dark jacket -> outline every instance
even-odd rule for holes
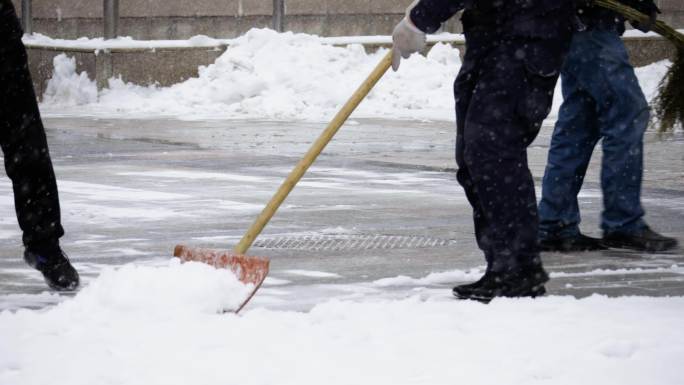
[[[578,16],[584,28],[591,30],[602,30],[613,31],[621,35],[625,32],[625,18],[619,14],[607,9],[594,5],[592,6],[582,6],[578,7]],[[656,4],[651,0],[620,0],[618,1],[648,15],[658,10]]]
[[[4,40],[9,39],[19,39],[22,37],[23,33],[15,12],[13,4],[10,0],[0,0],[0,39]]]
[[[600,30],[613,31],[621,35],[625,32],[625,19],[620,15],[610,10],[596,6],[591,6],[589,7],[580,7],[577,14],[581,23],[580,30]]]
[[[557,21],[561,18],[575,19],[571,13],[576,1],[568,0],[421,0],[411,12],[411,19],[418,28],[428,33],[432,33],[438,30],[441,24],[461,10],[465,9],[462,20],[465,32],[479,28],[496,29],[503,35],[513,35],[527,37],[549,37],[558,32]],[[577,6],[577,16],[585,28],[610,30],[622,34],[625,29],[623,17],[614,12],[598,6]],[[624,4],[630,6],[648,15],[658,9],[652,0],[618,0]],[[555,17],[547,17],[552,13]]]
[[[542,76],[557,73],[568,49],[575,26],[575,5],[573,0],[421,0],[412,10],[410,14],[411,19],[418,28],[428,33],[436,31],[441,24],[461,9],[465,9],[462,17],[462,21],[466,38],[467,50],[473,49],[477,50],[509,41],[516,41],[509,49],[520,50],[519,54],[523,56],[529,70]]]
[[[483,29],[505,36],[537,37],[544,38],[552,37],[559,32],[558,20],[569,20],[573,19],[574,5],[573,0],[421,0],[413,9],[410,15],[413,22],[418,28],[428,33],[432,33],[439,29],[440,25],[459,11],[465,9],[462,19],[465,32]]]
[[[422,0],[411,10],[410,17],[412,22],[421,30],[427,33],[433,33],[439,29],[442,23],[449,19],[458,12],[466,7],[466,0]]]

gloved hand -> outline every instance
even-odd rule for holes
[[[654,3],[650,3],[648,7],[644,9],[643,7],[637,8],[640,12],[647,14],[649,18],[646,22],[640,23],[636,21],[630,21],[630,23],[635,28],[645,33],[650,32],[657,20],[657,16],[661,13],[660,9]]]
[[[392,67],[394,71],[398,70],[402,56],[405,60],[412,54],[420,51],[426,46],[426,33],[417,28],[410,19],[409,12],[407,10],[407,15],[398,23],[394,29],[392,36],[393,42],[393,46]]]
[[[620,0],[621,3],[628,6],[633,8],[642,13],[648,15],[648,19],[645,23],[640,23],[636,21],[630,21],[629,23],[637,29],[642,32],[649,32],[653,27],[658,19],[658,15],[660,12],[660,10],[653,0]]]

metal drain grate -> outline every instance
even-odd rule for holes
[[[309,250],[317,251],[326,250],[332,251],[343,250],[399,249],[431,248],[451,246],[456,244],[455,240],[416,236],[368,235],[316,235],[312,236],[285,237],[257,240],[253,246],[263,248],[276,249]]]

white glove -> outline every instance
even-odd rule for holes
[[[407,15],[398,23],[394,29],[392,37],[393,39],[393,46],[392,67],[394,71],[398,70],[402,56],[405,59],[409,58],[411,54],[421,51],[426,45],[426,33],[417,28],[410,19],[407,10]]]

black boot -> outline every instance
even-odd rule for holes
[[[452,290],[453,295],[461,299],[470,297],[473,291],[481,286],[485,280],[489,279],[488,275],[492,273],[487,269],[482,277],[477,281],[472,283],[455,286]]]
[[[673,249],[677,247],[678,243],[676,239],[661,235],[653,231],[647,226],[637,231],[628,233],[617,232],[613,232],[605,234],[602,241],[606,246],[618,248],[624,248],[633,249],[638,251],[657,252],[665,251]]]
[[[548,275],[542,267],[534,267],[505,273],[497,272],[487,272],[478,282],[467,285],[458,286],[453,289],[453,293],[457,298],[475,300],[487,303],[495,297],[535,297],[543,295],[546,291],[544,285],[549,279]]]
[[[76,289],[79,284],[79,276],[77,272],[70,263],[65,253],[59,248],[48,252],[38,252],[27,248],[24,253],[24,261],[29,265],[42,273],[46,282],[50,288],[60,291],[67,291]]]
[[[600,239],[589,237],[579,233],[577,235],[562,237],[553,237],[539,240],[539,244],[541,251],[571,252],[578,251],[583,251],[604,250],[608,248],[604,245],[603,245]]]

